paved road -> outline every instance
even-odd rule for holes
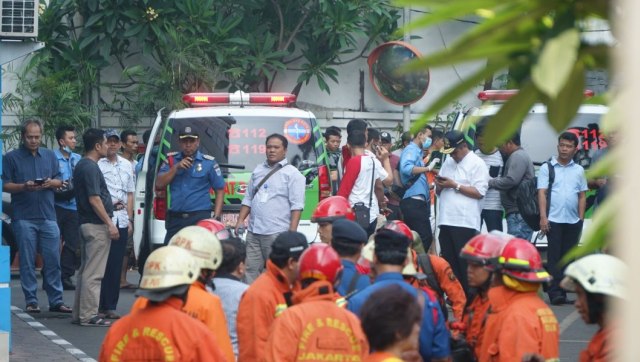
[[[36,321],[40,322],[90,357],[97,358],[101,344],[107,329],[96,327],[83,327],[72,325],[70,315],[62,315],[48,312],[46,295],[43,290],[39,290],[39,297],[42,313],[33,315]],[[554,306],[552,308],[558,319],[561,331],[560,354],[562,361],[574,361],[578,360],[579,353],[586,345],[596,330],[596,326],[588,326],[584,324],[576,312],[574,307],[570,305]],[[127,313],[135,298],[133,290],[122,290],[118,306],[118,313],[122,315]],[[20,285],[19,280],[14,278],[11,282],[12,304],[20,308],[24,308],[24,299]],[[64,301],[71,306],[73,302],[74,291],[64,291]],[[14,344],[18,343],[21,347],[28,343],[43,343],[41,340],[33,341],[14,340]],[[132,283],[137,281],[138,273],[129,271],[128,280]],[[53,343],[46,340],[44,343]],[[570,298],[576,297],[570,294]]]

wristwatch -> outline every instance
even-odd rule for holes
[[[455,188],[455,191],[460,192],[461,185],[459,184],[457,184]]]

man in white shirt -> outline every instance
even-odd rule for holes
[[[121,146],[119,133],[112,129],[105,132],[108,148],[107,157],[99,160],[98,165],[103,175],[110,194],[113,207],[113,213],[112,222],[119,230],[119,238],[112,240],[103,279],[101,285],[99,312],[105,319],[119,319],[116,310],[120,292],[120,283],[121,271],[129,233],[132,229],[133,213],[133,194],[135,190],[134,173],[131,163],[117,153]]]
[[[482,200],[487,192],[489,176],[486,164],[475,154],[471,152],[462,132],[458,131],[450,131],[445,134],[444,145],[441,153],[451,155],[444,162],[436,179],[436,193],[440,196],[439,211],[439,242],[443,257],[448,261],[464,289],[468,293],[468,288],[466,272],[467,266],[465,260],[459,257],[462,247],[474,236],[479,232],[481,225]]]
[[[377,154],[375,155],[364,150],[368,147],[365,132],[357,130],[349,134],[347,139],[351,152],[351,157],[346,165],[345,170],[337,195],[345,197],[349,202],[352,207],[357,203],[363,203],[370,211],[370,223],[368,227],[363,227],[369,236],[373,234],[380,211],[378,202],[375,192],[376,182],[381,182],[385,186],[390,186],[393,181],[393,176],[390,165],[387,150],[381,147],[377,148]]]
[[[483,207],[481,217],[485,225],[488,232],[495,230],[503,231],[503,209],[501,199],[500,190],[493,188],[489,188],[483,200]],[[485,162],[489,173],[490,179],[494,179],[502,175],[504,163],[501,153],[497,147],[487,151],[486,153],[483,151],[484,145],[482,132],[484,131],[484,127],[478,127],[476,130],[476,141],[479,148],[475,150],[475,154]]]

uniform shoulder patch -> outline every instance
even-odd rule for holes
[[[204,159],[211,160],[215,160],[215,157],[210,155],[204,154],[202,155]]]

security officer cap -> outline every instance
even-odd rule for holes
[[[364,229],[357,223],[353,221],[352,221],[345,218],[336,220],[332,224],[332,240],[340,240],[344,242],[363,244],[367,243],[367,235]]]
[[[198,134],[192,126],[185,126],[180,129],[179,136],[180,139],[191,138],[199,138]]]

